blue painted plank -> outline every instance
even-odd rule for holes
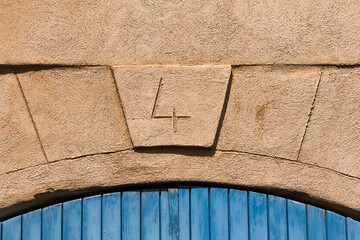
[[[169,240],[171,239],[170,226],[170,215],[169,196],[169,191],[164,189],[160,191],[160,220],[161,218],[160,225],[160,235],[162,240]]]
[[[327,240],[346,240],[346,236],[345,219],[344,217],[329,211],[326,211],[326,218],[327,236]]]
[[[306,205],[295,201],[289,200],[288,201],[288,230],[289,240],[306,240],[307,236],[307,231],[306,212]]]
[[[3,222],[3,226],[2,240],[21,240],[21,216],[18,216]]]
[[[0,221],[0,240],[2,239],[2,223]]]
[[[43,209],[42,214],[42,239],[45,240],[51,239],[52,240],[61,240],[62,230],[61,232],[62,214],[62,206],[63,205],[60,204],[52,206]]]
[[[132,192],[123,192],[122,203],[122,239],[125,240],[140,240],[140,192],[136,191]]]
[[[156,240],[160,239],[160,222],[159,218],[160,214],[159,203],[160,205],[159,198],[159,192],[157,191],[145,191],[141,193],[141,239],[144,240]]]
[[[209,240],[209,199],[208,188],[191,188],[190,200],[191,214],[191,221],[190,219],[191,227],[191,240]]]
[[[23,215],[22,218],[22,240],[41,240],[41,210],[37,210]]]
[[[63,240],[81,240],[82,212],[82,199],[72,201],[63,203],[63,225],[62,229],[63,235]]]
[[[325,210],[312,206],[307,205],[307,209],[308,235],[308,240],[326,240],[326,217]]]
[[[268,231],[267,210],[267,198],[265,194],[262,194],[253,192],[249,192],[249,228],[250,240],[267,240],[268,238]]]
[[[169,189],[169,202],[170,210],[169,208],[170,214],[170,230],[171,240],[178,240],[179,238],[179,190],[177,189]]]
[[[190,192],[189,188],[184,188],[184,187],[179,189],[179,240],[190,240]]]
[[[347,227],[347,240],[360,240],[360,222],[354,220],[350,218],[348,218],[346,219],[347,223],[346,225]]]
[[[268,195],[268,210],[269,232],[269,240],[287,240],[287,212],[286,199],[283,198],[270,195],[269,197]]]
[[[114,193],[103,195],[102,204],[102,240],[120,240],[121,238],[121,195],[118,191],[118,193]]]
[[[229,228],[228,215],[228,194],[227,189],[221,188],[211,188],[210,191],[210,240],[225,239],[229,239],[229,231],[228,226]]]
[[[230,189],[229,194],[229,234],[230,240],[248,240],[249,233],[248,232],[248,195],[246,191],[242,191]]]
[[[100,240],[101,238],[101,205],[102,197],[100,196],[96,196],[94,197],[84,198],[83,201],[83,223],[82,232],[83,240]]]

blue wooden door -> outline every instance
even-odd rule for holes
[[[52,206],[25,214],[0,223],[0,240],[146,240],[360,240],[360,223],[329,211],[294,201],[275,196],[232,189],[220,188],[182,187],[184,188],[138,191],[127,191],[101,195],[76,200]]]

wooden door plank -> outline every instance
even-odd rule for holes
[[[308,225],[307,223],[308,229],[308,240],[326,240],[326,214],[325,210],[312,206],[307,205],[307,219]]]
[[[288,200],[288,228],[289,240],[306,240],[307,236],[306,208],[305,204],[290,200]]]
[[[230,189],[229,194],[229,234],[230,240],[248,240],[249,233],[248,222],[248,195],[247,191],[242,191],[238,190]]]
[[[41,240],[41,210],[37,210],[23,215],[22,218],[22,240]]]
[[[102,197],[100,196],[96,196],[94,197],[84,198],[83,201],[83,210],[82,208],[83,213],[82,232],[83,240],[101,240],[101,203]]]
[[[159,197],[159,192],[157,191],[143,191],[141,194],[141,239],[144,240],[159,240],[160,238],[160,211],[159,206],[160,202]]]
[[[345,217],[341,216],[330,211],[326,211],[326,220],[327,236],[327,240],[346,240],[346,232],[345,221]]]
[[[194,187],[196,188],[191,188],[190,198],[191,216],[191,221],[190,219],[191,227],[191,240],[209,240],[209,199],[208,188],[198,188]]]
[[[268,231],[267,210],[267,198],[265,194],[262,194],[253,192],[249,192],[249,226],[250,240],[268,240]]]
[[[162,240],[171,240],[170,225],[170,212],[169,207],[170,209],[169,202],[169,193],[168,189],[162,189],[160,192],[160,220],[161,218],[160,225],[160,235]]]
[[[179,190],[177,189],[169,189],[169,200],[170,224],[170,232],[171,240],[178,240],[179,238]]]
[[[183,187],[179,189],[179,240],[190,240],[190,189],[185,187]]]
[[[118,193],[104,194],[102,200],[102,240],[120,240],[121,238],[121,194],[119,191]]]
[[[2,235],[2,239],[5,240],[21,240],[21,216],[17,216],[17,217],[12,218],[3,222],[2,231],[3,231]]]
[[[63,240],[81,240],[82,222],[82,199],[72,201],[63,203],[63,225],[62,229],[63,235]]]
[[[350,218],[348,218],[346,219],[347,233],[347,240],[360,240],[360,222],[354,220]]]
[[[61,240],[62,230],[62,225],[61,227],[62,219],[62,206],[63,205],[60,204],[52,206],[43,209],[42,212],[42,238],[43,240],[47,239],[56,240]]]
[[[140,224],[140,192],[138,191],[133,191],[131,192],[123,192],[122,203],[122,239],[125,240],[140,240],[140,231],[141,233]]]
[[[269,240],[287,240],[287,206],[286,199],[270,195],[268,197],[268,210],[269,232]]]
[[[229,228],[228,211],[228,194],[227,189],[223,188],[211,188],[210,191],[210,240],[225,239],[229,239],[229,231],[228,226]]]

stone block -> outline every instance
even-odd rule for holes
[[[114,67],[114,71],[120,94],[124,106],[124,110],[133,144],[137,147],[162,146],[187,146],[210,147],[214,144],[215,135],[218,128],[231,71],[231,66],[122,66]]]
[[[360,0],[281,0],[273,1],[219,0],[207,1],[205,5],[203,0],[174,1],[136,0],[131,1],[107,0],[84,0],[80,1],[68,0],[57,1],[51,0],[22,0],[14,1],[2,0],[0,11],[0,64],[102,64],[110,65],[125,64],[211,64],[216,63],[237,65],[244,64],[270,64],[274,63],[307,64],[358,64],[360,53]]]
[[[45,150],[49,160],[52,161],[92,154],[117,151],[131,147],[124,118],[114,80],[111,71],[108,67],[56,68],[46,68],[33,70],[26,68],[18,68],[17,71],[21,83]]]
[[[327,68],[324,71],[313,111],[306,134],[299,160],[303,162],[309,163],[328,168],[354,176],[360,177],[360,82],[360,68]]]
[[[233,150],[279,157],[296,160],[300,146],[320,76],[320,69],[316,67],[262,67],[242,67],[234,69],[232,86],[228,105],[223,125],[220,136],[218,149]]]
[[[0,174],[6,172],[22,169],[27,167],[37,165],[42,163],[46,163],[46,158],[42,152],[40,143],[30,116],[19,85],[11,69],[7,67],[1,67],[0,70]]]

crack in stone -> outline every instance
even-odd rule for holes
[[[128,138],[132,147],[134,147],[133,141],[132,141],[130,133],[130,130],[128,126],[127,119],[126,119],[124,106],[123,106],[120,94],[116,81],[115,74],[113,68],[110,66],[108,66],[110,70],[113,80],[113,82],[115,86],[117,96],[119,101],[120,107],[122,111],[122,116],[124,120],[126,128],[127,128],[127,132]]]
[[[304,132],[300,145],[296,159],[296,161],[299,161],[299,159],[305,139],[308,127],[309,127],[309,123],[310,123],[313,112],[313,111],[315,108],[316,98],[317,98],[320,86],[323,74],[323,72],[324,68],[321,68],[320,73],[320,75],[316,89],[313,100],[310,110],[309,114],[308,115],[308,119],[305,128]]]
[[[234,153],[250,155],[254,156],[270,158],[275,160],[279,160],[286,161],[296,164],[301,164],[322,169],[330,171],[347,177],[356,179],[360,180],[360,177],[350,175],[333,169],[317,165],[304,162],[300,162],[296,160],[293,160],[285,158],[267,155],[255,153],[241,151],[235,150],[224,150],[218,149],[215,151],[226,153]]]
[[[45,158],[47,163],[49,163],[49,161],[44,148],[43,144],[41,140],[40,135],[35,122],[29,106],[27,99],[26,99],[24,91],[21,84],[18,76],[14,67],[12,67],[12,70],[17,82],[22,95],[24,101],[26,106],[26,108],[32,123],[35,131],[36,133],[37,138],[39,142],[41,150]]]
[[[285,158],[267,155],[241,151],[236,150],[232,150],[216,149],[215,153],[218,152],[224,153],[241,154],[253,156],[269,158],[273,160],[279,160],[292,163],[295,164],[301,164],[307,166],[314,167],[325,170],[333,172],[340,175],[354,179],[360,180],[360,177],[353,176],[348,174],[325,167],[303,162],[298,162],[298,161]],[[15,170],[7,172],[0,174],[0,177],[4,175],[6,175],[14,173],[33,168],[52,164],[57,163],[63,161],[75,160],[88,157],[95,156],[106,155],[124,152],[128,152],[136,154],[138,152],[135,152],[133,148],[127,148],[122,150],[107,152],[103,152],[83,155],[61,159],[49,162],[50,163],[45,163],[39,164],[32,166]],[[158,147],[159,150],[163,147]],[[191,149],[193,149],[189,147],[185,148]],[[202,149],[205,151],[208,149]],[[211,156],[208,157],[211,158]]]
[[[77,156],[73,157],[65,158],[57,160],[52,161],[45,163],[38,164],[31,166],[23,168],[21,168],[11,171],[6,172],[2,174],[0,174],[0,177],[4,175],[6,175],[18,172],[29,169],[41,166],[49,165],[50,164],[57,163],[63,161],[80,159],[82,158],[94,156],[105,155],[113,154],[123,152],[134,150],[131,148],[127,148],[125,149],[119,150],[117,151],[103,152],[87,154]]]

